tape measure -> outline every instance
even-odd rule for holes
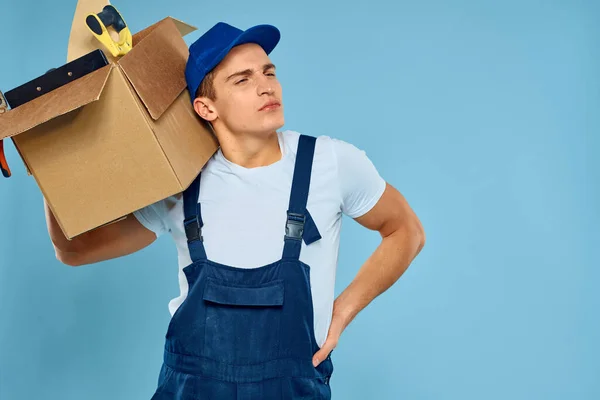
[[[89,14],[86,18],[86,25],[92,33],[110,52],[115,57],[122,56],[128,53],[132,48],[132,35],[124,19],[114,6],[107,4],[99,14]],[[115,41],[110,34],[107,27],[112,26],[119,35],[119,40]]]

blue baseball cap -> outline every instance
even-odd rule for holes
[[[220,22],[215,25],[192,44],[189,49],[189,57],[186,66],[185,75],[192,102],[192,104],[195,98],[195,94],[203,79],[213,68],[217,66],[233,47],[239,45],[249,43],[255,43],[261,46],[268,55],[271,52],[280,40],[280,31],[275,27],[271,25],[258,25],[250,28],[244,31],[223,22]]]

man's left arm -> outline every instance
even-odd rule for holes
[[[337,345],[339,338],[344,330],[357,314],[382,293],[392,286],[402,275],[424,246],[425,240],[425,234],[421,223],[401,193],[391,185],[387,183],[383,194],[374,207],[365,214],[355,219],[358,223],[371,230],[378,231],[383,239],[375,251],[362,266],[353,281],[337,298],[334,303],[332,320],[326,341],[320,350],[313,357],[313,364],[318,365]]]

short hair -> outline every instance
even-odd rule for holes
[[[201,82],[195,94],[195,98],[202,97],[206,97],[213,101],[216,100],[216,92],[214,86],[214,80],[215,72],[216,71],[212,70],[207,73]]]

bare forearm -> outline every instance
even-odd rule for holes
[[[75,252],[76,242],[68,240],[65,236],[60,227],[57,221],[45,199],[44,200],[45,216],[49,235],[51,239],[56,251],[59,252],[66,253]]]
[[[384,237],[374,253],[367,259],[350,285],[339,295],[334,304],[334,318],[339,319],[345,328],[355,317],[363,309],[377,297],[391,287],[402,275],[424,246],[424,235],[419,228],[402,228],[388,236]]]
[[[358,223],[369,229],[378,231],[382,237],[382,241],[375,251],[362,266],[353,281],[336,299],[333,306],[333,314],[326,341],[322,346],[313,356],[313,365],[317,366],[321,361],[325,359],[336,346],[342,333],[359,312],[396,282],[400,278],[423,247],[425,242],[425,233],[419,220],[400,192],[387,182],[385,191],[374,207],[364,215],[354,218]]]

